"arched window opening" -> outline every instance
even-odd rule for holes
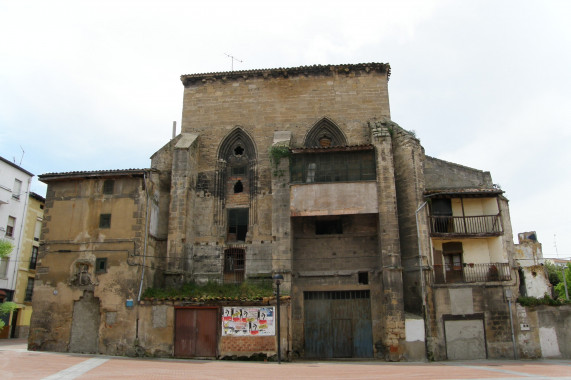
[[[326,118],[324,118],[316,123],[307,134],[304,142],[304,146],[313,148],[318,147],[324,148],[336,146],[347,146],[347,141],[344,135],[338,126],[330,120]]]
[[[243,185],[241,181],[239,179],[234,186],[234,192],[235,194],[244,192],[243,191]]]

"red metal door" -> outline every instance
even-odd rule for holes
[[[175,357],[216,357],[217,336],[218,316],[217,309],[211,308],[180,308],[175,310],[175,346],[174,351]]]

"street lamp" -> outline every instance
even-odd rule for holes
[[[276,293],[277,299],[277,314],[276,312],[277,323],[276,328],[277,326],[277,350],[278,364],[281,364],[281,351],[280,328],[280,285],[284,278],[282,274],[276,274],[271,278],[275,281],[277,289]]]

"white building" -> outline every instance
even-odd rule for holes
[[[20,253],[20,249],[22,242],[26,210],[29,198],[30,187],[33,174],[0,156],[0,239],[5,239],[11,242],[14,247],[10,255],[4,258],[0,259],[0,302],[12,299],[16,284],[17,270]]]

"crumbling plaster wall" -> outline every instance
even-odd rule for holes
[[[90,179],[49,182],[46,200],[46,215],[42,231],[43,244],[39,256],[33,303],[35,311],[32,317],[29,341],[29,348],[64,352],[69,350],[75,301],[79,301],[88,292],[93,292],[93,296],[100,301],[100,325],[97,332],[99,353],[110,354],[122,354],[134,343],[137,314],[125,304],[128,298],[136,300],[140,282],[144,235],[146,197],[142,178],[125,178],[117,177],[115,181],[114,195],[101,195],[102,179]],[[99,229],[99,216],[103,212],[110,212],[113,229]],[[147,262],[146,283],[153,283],[155,260],[148,258]],[[107,258],[107,269],[103,272],[95,272],[95,262],[97,258]],[[87,269],[82,281],[78,281],[79,268],[84,265]],[[152,256],[153,248],[147,253]]]

